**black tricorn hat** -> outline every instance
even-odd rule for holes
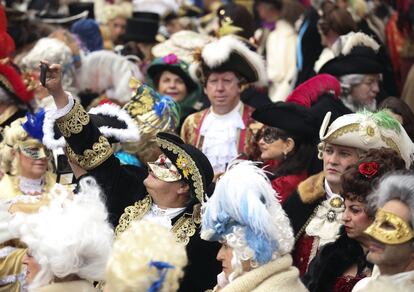
[[[107,138],[110,143],[124,142],[129,141],[136,141],[140,139],[140,131],[132,118],[125,110],[114,104],[104,104],[91,109],[88,113],[90,119],[93,124],[98,127],[103,136]],[[43,124],[43,144],[50,149],[55,149],[60,147],[64,147],[66,143],[58,127],[51,111],[46,111],[46,117]],[[80,106],[77,101],[74,106]]]
[[[340,54],[323,65],[319,72],[320,73],[327,73],[339,77],[350,74],[378,74],[382,73],[384,69],[380,61],[377,52],[380,46],[370,37],[362,32],[354,33],[352,32],[340,38],[341,50]]]
[[[171,161],[176,167],[181,175],[183,180],[187,182],[193,193],[199,202],[204,202],[214,176],[214,171],[207,157],[197,148],[189,144],[185,144],[178,136],[163,132],[159,132],[156,137],[156,141],[161,150]]]
[[[88,18],[94,19],[95,18],[94,11],[94,3],[92,2],[74,2],[76,3],[72,3],[68,4],[69,11],[70,15],[76,15],[85,11],[88,11]]]
[[[126,31],[122,38],[125,41],[132,41],[144,43],[156,43],[156,36],[158,32],[159,27],[160,17],[158,14],[149,12],[134,12],[133,17],[127,20]]]
[[[318,128],[312,115],[305,107],[293,103],[281,102],[276,102],[276,103],[256,109],[252,114],[253,119],[257,120],[267,126],[278,128],[285,131],[289,134],[303,141],[308,139],[314,140],[318,135]]]

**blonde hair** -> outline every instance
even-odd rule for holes
[[[104,6],[103,13],[103,17],[102,22],[106,24],[110,21],[111,21],[119,17],[124,18],[130,18],[132,15],[133,8],[131,3],[123,2],[124,3],[116,4],[109,4]]]
[[[156,268],[149,265],[151,261],[159,261],[166,262],[174,267],[167,270],[166,276],[160,291],[168,292],[177,291],[179,286],[179,280],[184,274],[183,269],[187,263],[187,258],[184,244],[176,242],[173,233],[166,228],[157,224],[148,221],[142,220],[131,224],[130,228],[121,234],[114,243],[113,250],[106,269],[106,287],[109,292],[124,292],[147,291],[155,281],[158,281],[160,277]]]
[[[15,120],[9,125],[11,126],[6,126],[3,132],[3,140],[0,144],[0,166],[2,170],[6,173],[13,175],[18,174],[19,170],[19,161],[17,153],[18,149],[18,144],[28,139],[29,135],[27,133],[23,128],[21,124],[27,121],[26,117]]]

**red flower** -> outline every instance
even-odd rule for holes
[[[162,59],[165,64],[170,64],[168,65],[176,64],[178,61],[178,59],[176,55],[174,54],[170,54],[168,55],[163,57]]]
[[[358,168],[359,172],[367,178],[371,178],[376,175],[379,169],[379,164],[376,162],[364,162],[366,163],[361,163]]]

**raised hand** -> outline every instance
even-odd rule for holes
[[[53,97],[57,108],[63,108],[68,102],[68,98],[66,94],[63,89],[61,82],[61,77],[62,73],[60,64],[49,64],[47,60],[42,60],[41,63],[47,65],[48,69],[46,73],[46,81],[44,86]]]

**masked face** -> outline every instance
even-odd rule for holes
[[[47,158],[49,154],[48,150],[39,142],[35,140],[30,140],[22,142],[21,142],[19,146],[19,149],[22,154],[28,158],[35,160],[41,159],[43,158]]]
[[[372,224],[366,229],[365,233],[369,235],[379,242],[389,245],[393,245],[400,244],[407,242],[414,238],[414,234],[413,230],[410,225],[401,218],[394,214],[383,209],[379,208],[376,214],[374,223]]]
[[[154,162],[152,163],[148,163],[149,167],[151,170],[153,175],[160,180],[164,181],[165,182],[175,182],[181,180],[181,176],[174,164],[164,155],[160,155],[158,159]]]
[[[371,237],[368,246],[369,251],[367,255],[367,260],[377,265],[381,269],[388,269],[392,266],[394,270],[402,271],[410,264],[414,256],[413,239],[413,231],[410,225],[411,217],[411,213],[409,207],[399,200],[391,200],[386,203],[376,214],[374,223],[364,232]]]

